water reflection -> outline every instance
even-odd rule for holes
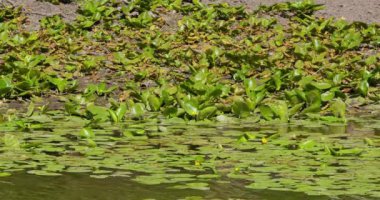
[[[157,186],[139,184],[131,181],[127,178],[117,178],[95,179],[91,178],[87,175],[81,174],[68,174],[56,177],[47,177],[24,174],[18,174],[13,176],[4,178],[0,180],[0,195],[2,199],[17,200],[52,200],[97,200],[158,199],[166,200],[173,199],[233,199],[266,200],[276,200],[280,199],[285,200],[302,200],[306,199],[311,200],[327,200],[332,198],[321,196],[308,196],[302,193],[286,192],[259,190],[251,190],[244,188],[244,184],[237,181],[231,182],[214,182],[210,183],[210,191],[205,191],[186,189],[168,189],[172,186],[169,184],[155,185]],[[352,197],[344,197],[345,200],[356,199]]]

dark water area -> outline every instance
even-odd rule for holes
[[[10,177],[0,179],[0,193],[1,199],[18,200],[70,200],[115,200],[138,199],[155,199],[159,200],[174,199],[244,199],[257,200],[276,200],[280,199],[285,200],[318,200],[341,199],[349,200],[364,199],[372,199],[355,196],[333,197],[321,196],[309,196],[303,193],[283,191],[259,190],[253,190],[245,188],[239,181],[225,182],[210,182],[210,190],[205,191],[190,189],[170,189],[171,184],[153,185],[145,185],[134,182],[126,178],[117,177],[101,179],[95,179],[83,174],[66,174],[62,176],[52,177],[38,176],[21,173]]]

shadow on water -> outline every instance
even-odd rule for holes
[[[290,192],[284,191],[256,190],[245,189],[243,184],[237,181],[229,182],[210,182],[210,190],[205,191],[189,189],[170,189],[171,184],[151,185],[145,185],[134,182],[127,178],[113,177],[102,179],[95,179],[83,174],[66,174],[62,176],[50,177],[25,174],[17,174],[0,180],[0,193],[1,199],[18,200],[46,200],[50,199],[61,200],[100,200],[151,199],[229,199],[274,200],[282,199],[283,200],[302,200],[306,199],[311,200],[318,200],[339,199],[341,198],[332,198],[325,196],[309,196],[303,193]],[[340,199],[353,200],[358,198],[352,197],[343,197]]]

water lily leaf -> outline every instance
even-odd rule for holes
[[[284,101],[277,101],[274,103],[269,104],[269,106],[271,109],[275,114],[277,116],[282,120],[280,121],[287,122],[289,119],[289,115],[287,103]]]
[[[313,76],[303,76],[305,77],[301,77],[303,78],[298,82],[299,86],[303,88],[307,85],[311,83],[313,83],[311,82],[315,79],[314,78]]]
[[[321,116],[320,115],[319,120],[329,122],[346,122],[346,119],[345,118],[341,118],[333,116]]]
[[[206,53],[208,56],[209,60],[211,64],[215,64],[216,61],[223,53],[222,49],[221,49],[217,47],[213,46],[213,47],[207,50]]]
[[[180,189],[189,189],[204,190],[210,190],[210,188],[208,184],[209,183],[186,183],[186,185],[178,185],[173,187],[173,188]]]
[[[367,80],[368,82],[368,78],[369,80],[372,76],[372,73],[369,71],[365,69],[362,71],[362,80]]]
[[[88,28],[92,27],[95,23],[95,21],[87,20],[85,22],[84,20],[81,24],[82,27],[84,28]]]
[[[307,101],[306,95],[305,91],[304,91],[300,89],[296,89],[294,90],[298,98],[304,101]]]
[[[268,106],[267,105],[263,105],[259,107],[260,111],[262,117],[264,117],[264,119],[268,120],[272,120],[274,116],[273,110]]]
[[[269,186],[270,188],[270,184],[264,184],[256,182],[255,182],[253,183],[252,183],[246,186],[248,188],[254,189],[257,190],[263,190],[268,189]]]
[[[295,105],[289,109],[289,116],[292,116],[296,114],[301,110],[305,103],[299,103]]]
[[[324,150],[327,155],[331,155],[335,154],[335,151],[327,145],[324,145]]]
[[[163,110],[163,115],[171,118],[174,117],[176,117],[178,113],[178,109],[175,107],[167,107],[167,108]]]
[[[87,139],[86,142],[87,140],[87,145],[90,147],[96,147],[97,146],[96,142],[92,139]]]
[[[89,118],[95,119],[96,120],[105,121],[110,117],[109,112],[107,108],[101,106],[97,106],[93,104],[89,104],[86,108],[86,111],[89,116]]]
[[[28,107],[28,109],[25,115],[27,117],[31,117],[33,115],[35,108],[35,106],[33,102],[31,102]]]
[[[81,115],[80,109],[80,105],[76,103],[70,102],[66,102],[64,106],[65,107],[65,111],[67,114],[74,115]]]
[[[307,49],[308,49],[307,45],[302,44],[304,45],[297,44],[299,45],[295,45],[294,52],[295,53],[300,56],[302,57],[306,56],[308,51]]]
[[[252,140],[256,139],[256,135],[253,133],[248,132],[244,134],[244,137],[248,140]]]
[[[86,138],[88,139],[95,138],[95,135],[92,129],[88,128],[83,128],[80,132],[79,134],[81,138]]]
[[[148,98],[149,106],[153,111],[159,111],[161,107],[162,102],[159,98],[154,95],[150,95]]]
[[[0,177],[7,177],[13,175],[11,173],[5,172],[0,172]]]
[[[335,153],[336,156],[357,156],[361,154],[361,153],[365,151],[362,149],[356,148],[352,148],[354,149],[346,149],[340,150]]]
[[[7,95],[12,89],[12,83],[10,79],[6,77],[2,76],[1,78],[0,76],[0,97],[3,96]]]
[[[234,101],[234,102],[231,107],[232,111],[236,116],[241,117],[243,118],[248,116],[250,114],[250,110],[248,104],[242,100],[238,100]]]
[[[332,101],[330,100],[334,99],[335,95],[335,92],[332,91],[328,91],[321,94],[321,100],[325,102]]]
[[[61,176],[62,174],[54,172],[52,172],[41,170],[31,170],[27,171],[27,173],[32,174],[43,176]]]
[[[126,113],[127,109],[127,105],[125,103],[121,103],[119,107],[118,108],[115,113],[117,117],[118,121],[121,121]]]
[[[276,71],[272,77],[275,84],[276,89],[277,91],[281,89],[282,82],[281,79],[281,73],[282,75],[281,71]]]
[[[111,118],[112,122],[118,122],[119,120],[117,115],[115,111],[112,110],[108,110],[109,113]]]
[[[333,80],[334,85],[336,85],[336,86],[341,84],[341,83],[343,79],[343,75],[339,73],[338,73],[334,75]]]
[[[255,80],[251,78],[250,79],[246,79],[244,80],[244,84],[246,92],[247,95],[250,96],[251,96],[251,93],[256,89],[257,85]]]
[[[358,85],[358,89],[360,94],[363,96],[367,96],[368,94],[369,88],[369,84],[367,80],[362,80]]]
[[[315,38],[312,40],[314,48],[317,52],[319,52],[323,51],[323,46],[320,41],[321,40],[319,40],[316,38]]]
[[[313,90],[306,92],[306,100],[308,107],[303,110],[303,113],[316,112],[320,111],[322,104],[321,95],[319,91],[317,90]]]
[[[331,88],[331,84],[324,82],[311,82],[311,85],[320,90],[325,90]]]
[[[136,118],[139,118],[143,116],[145,112],[145,109],[144,104],[140,103],[137,103],[133,105],[132,106],[130,110],[132,116]]]
[[[313,140],[308,140],[304,142],[299,145],[301,149],[308,150],[312,149],[316,144],[317,143]]]
[[[363,39],[360,34],[353,30],[350,30],[344,37],[342,40],[341,47],[345,50],[352,49],[358,47],[361,43]]]
[[[208,119],[212,117],[216,114],[217,110],[217,107],[213,106],[209,106],[211,107],[207,107],[201,110],[199,113],[198,117],[197,117],[199,120]]]
[[[369,146],[374,146],[374,144],[373,140],[372,140],[369,138],[364,138],[365,145],[366,144]]]
[[[189,113],[189,115],[194,117],[194,116],[198,115],[199,112],[198,107],[198,102],[194,99],[185,99],[181,101],[181,105],[184,110],[185,110],[188,115]]]
[[[346,106],[346,105],[340,98],[338,99],[333,102],[332,103],[330,107],[330,108],[333,113],[335,117],[345,118]]]
[[[18,148],[20,147],[20,143],[17,137],[13,135],[9,134],[5,134],[2,138],[2,141],[5,147],[10,148]]]
[[[228,91],[224,91],[222,91],[227,89],[228,90],[230,89],[228,87],[224,87],[219,85],[208,92],[207,92],[206,96],[210,99],[212,98],[216,98],[220,97],[223,93],[228,93]]]
[[[55,78],[49,77],[48,80],[57,88],[59,92],[63,92],[67,87],[68,85],[68,81],[64,79],[60,78]]]
[[[206,83],[208,78],[210,74],[207,70],[203,69],[198,71],[197,71],[193,77],[192,76],[192,80],[196,83],[200,83],[204,84]]]
[[[204,7],[204,6],[201,2],[200,0],[192,0],[192,3],[196,6],[200,8]]]
[[[377,57],[374,55],[370,56],[365,60],[365,62],[367,65],[372,65],[376,63],[377,61]]]
[[[248,139],[244,136],[246,135],[243,135],[239,137],[237,141],[239,142],[237,143],[243,143],[248,142]]]
[[[104,179],[109,177],[109,175],[90,175],[91,178],[100,179]]]

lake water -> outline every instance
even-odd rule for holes
[[[303,193],[290,192],[286,191],[254,190],[244,188],[243,184],[238,181],[228,182],[214,182],[210,183],[210,190],[205,191],[192,189],[170,189],[171,184],[148,186],[134,182],[127,178],[117,178],[95,179],[91,178],[87,175],[76,174],[68,174],[56,177],[49,177],[20,174],[11,177],[3,178],[0,182],[0,195],[2,199],[23,200],[37,200],[46,199],[65,200],[69,199],[74,200],[103,200],[150,199],[160,199],[164,200],[171,199],[227,199],[276,200],[280,199],[287,200],[302,200],[306,199],[311,200],[318,200],[341,199],[349,200],[364,199],[376,199],[374,198],[361,198],[357,196],[344,196],[340,198],[335,198],[324,196],[309,196]]]
[[[315,121],[298,121],[287,124],[275,123],[249,123],[250,119],[220,123],[208,122],[196,123],[177,120],[148,120],[140,122],[129,121],[121,124],[100,123],[85,130],[92,132],[84,135],[83,128],[88,122],[79,118],[63,116],[59,117],[37,116],[30,119],[22,126],[11,123],[0,124],[0,135],[2,139],[0,151],[0,196],[4,199],[135,199],[293,199],[380,199],[380,124],[378,118],[352,118],[348,124],[338,124]]]

